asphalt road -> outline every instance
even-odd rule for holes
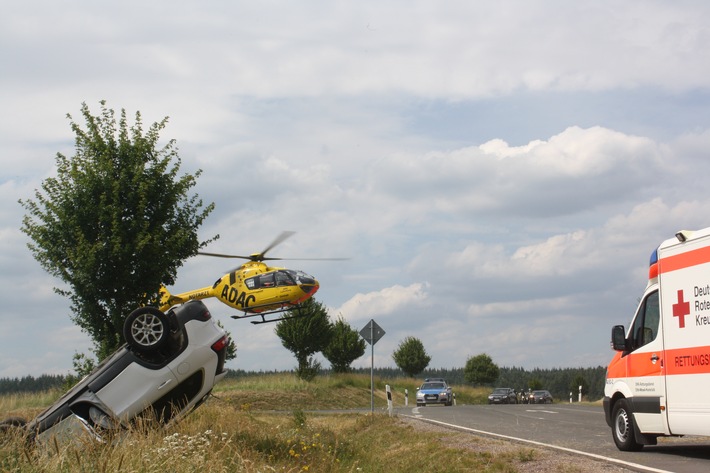
[[[657,446],[647,446],[640,452],[620,452],[613,442],[610,429],[604,419],[603,408],[594,406],[573,404],[521,405],[485,405],[444,407],[438,406],[398,408],[397,415],[405,415],[435,422],[441,425],[466,429],[475,434],[491,435],[514,440],[532,442],[582,453],[597,458],[601,457],[625,467],[641,471],[691,473],[710,470],[710,437],[660,438]]]

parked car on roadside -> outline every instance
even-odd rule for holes
[[[553,402],[553,398],[550,392],[546,390],[534,390],[531,395],[530,403],[539,404],[547,404]]]
[[[24,425],[29,438],[42,443],[54,437],[74,437],[86,435],[99,441],[118,433],[140,418],[163,425],[176,421],[201,404],[211,392],[214,385],[226,375],[225,362],[229,338],[215,322],[206,306],[200,301],[191,301],[174,308],[165,313],[153,307],[141,307],[127,317],[124,326],[124,335],[127,343],[100,363],[94,370],[37,417]],[[14,418],[12,426],[21,426],[24,422]]]
[[[496,388],[488,397],[488,404],[517,404],[517,396],[515,390],[512,388]]]
[[[436,381],[430,379],[424,382],[418,389],[416,395],[416,403],[417,407],[429,404],[444,404],[444,406],[453,406],[453,394],[452,389],[442,378],[437,378]]]

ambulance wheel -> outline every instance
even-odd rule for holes
[[[641,450],[643,446],[636,442],[634,431],[634,422],[632,413],[628,407],[626,399],[621,399],[616,402],[613,412],[613,420],[612,433],[614,441],[618,449],[622,451],[636,451]]]
[[[167,315],[158,309],[153,307],[142,307],[133,311],[126,319],[124,325],[124,337],[129,347],[139,353],[146,354],[162,349],[168,342],[170,334],[170,328],[169,319]]]

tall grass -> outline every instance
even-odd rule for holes
[[[199,471],[222,472],[384,472],[401,471],[454,472],[459,471],[514,472],[517,465],[536,461],[526,449],[505,455],[492,455],[484,451],[463,451],[449,446],[461,433],[438,432],[433,435],[413,428],[396,417],[389,417],[378,407],[387,405],[382,388],[377,391],[378,412],[373,415],[367,412],[327,415],[312,414],[309,409],[369,407],[369,378],[361,375],[329,376],[307,383],[288,375],[267,375],[262,379],[231,380],[218,386],[213,397],[181,422],[166,428],[151,428],[139,423],[102,444],[79,436],[61,441],[55,439],[44,445],[29,445],[17,429],[6,433],[0,440],[0,471],[41,472],[190,472]],[[23,412],[39,411],[54,400],[59,393],[45,393],[40,395],[0,396],[0,419]],[[400,391],[416,388],[417,379],[388,381]]]
[[[64,392],[54,389],[37,393],[16,393],[0,395],[0,420],[9,417],[17,416],[27,418],[31,418],[43,410],[61,396]]]
[[[344,374],[321,376],[310,382],[303,381],[290,374],[279,373],[236,379],[226,379],[215,388],[215,396],[233,401],[239,400],[250,408],[257,409],[290,410],[296,405],[303,409],[349,409],[369,407],[371,394],[370,377],[362,374]],[[385,386],[390,385],[394,406],[402,406],[406,403],[413,405],[415,401],[416,390],[422,381],[412,378],[382,379],[374,378],[374,407],[382,408],[387,406]],[[477,404],[486,403],[490,390],[486,388],[474,388],[467,386],[452,386],[458,404]]]

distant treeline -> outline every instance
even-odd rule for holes
[[[568,400],[571,390],[576,401],[578,393],[577,388],[572,386],[572,382],[580,376],[586,383],[587,387],[584,397],[590,400],[602,399],[605,381],[605,368],[601,366],[593,368],[563,368],[526,370],[522,368],[515,368],[501,367],[499,379],[488,387],[509,387],[518,390],[526,390],[532,380],[543,388],[549,390],[556,399]],[[19,378],[0,378],[0,394],[8,394],[24,392],[37,392],[66,386],[68,376],[60,375],[42,375],[36,378],[31,376]],[[456,385],[470,385],[465,381],[463,368],[447,369],[427,369],[419,376],[423,378],[440,377],[446,379],[449,384]],[[404,373],[399,368],[374,368],[374,375],[382,379],[392,379],[404,377]],[[229,370],[227,377],[236,378],[282,373],[288,371],[254,372],[239,370]],[[361,374],[370,374],[370,368],[359,368],[352,371]]]
[[[499,379],[487,387],[493,388],[498,387],[509,387],[518,391],[523,390],[527,391],[531,382],[550,392],[556,400],[568,400],[572,390],[575,401],[578,397],[578,385],[572,386],[573,382],[580,377],[585,381],[586,385],[583,394],[585,400],[598,400],[603,399],[606,373],[606,367],[599,366],[590,368],[563,368],[526,370],[519,367],[501,367]],[[452,385],[460,384],[468,385],[464,378],[463,369],[443,370],[426,370],[422,377],[443,377]]]
[[[32,376],[25,376],[21,378],[0,378],[0,394],[8,394],[24,392],[39,392],[62,387],[65,385],[66,375],[42,375],[36,378]]]
[[[489,388],[506,387],[527,391],[532,380],[543,389],[549,390],[556,400],[568,400],[572,390],[575,401],[578,397],[578,387],[571,384],[579,377],[585,381],[586,389],[583,393],[585,400],[598,400],[603,398],[606,372],[605,367],[600,366],[589,368],[563,368],[526,370],[518,367],[501,367],[499,379],[488,386]],[[465,380],[463,368],[447,369],[427,369],[418,377],[422,379],[438,377],[443,378],[451,385],[471,385]],[[404,373],[399,368],[374,368],[373,374],[382,379],[394,379],[404,377]],[[228,377],[237,378],[269,373],[263,372],[248,372],[241,370],[230,370]],[[370,374],[370,368],[359,368],[352,371],[361,374]]]

